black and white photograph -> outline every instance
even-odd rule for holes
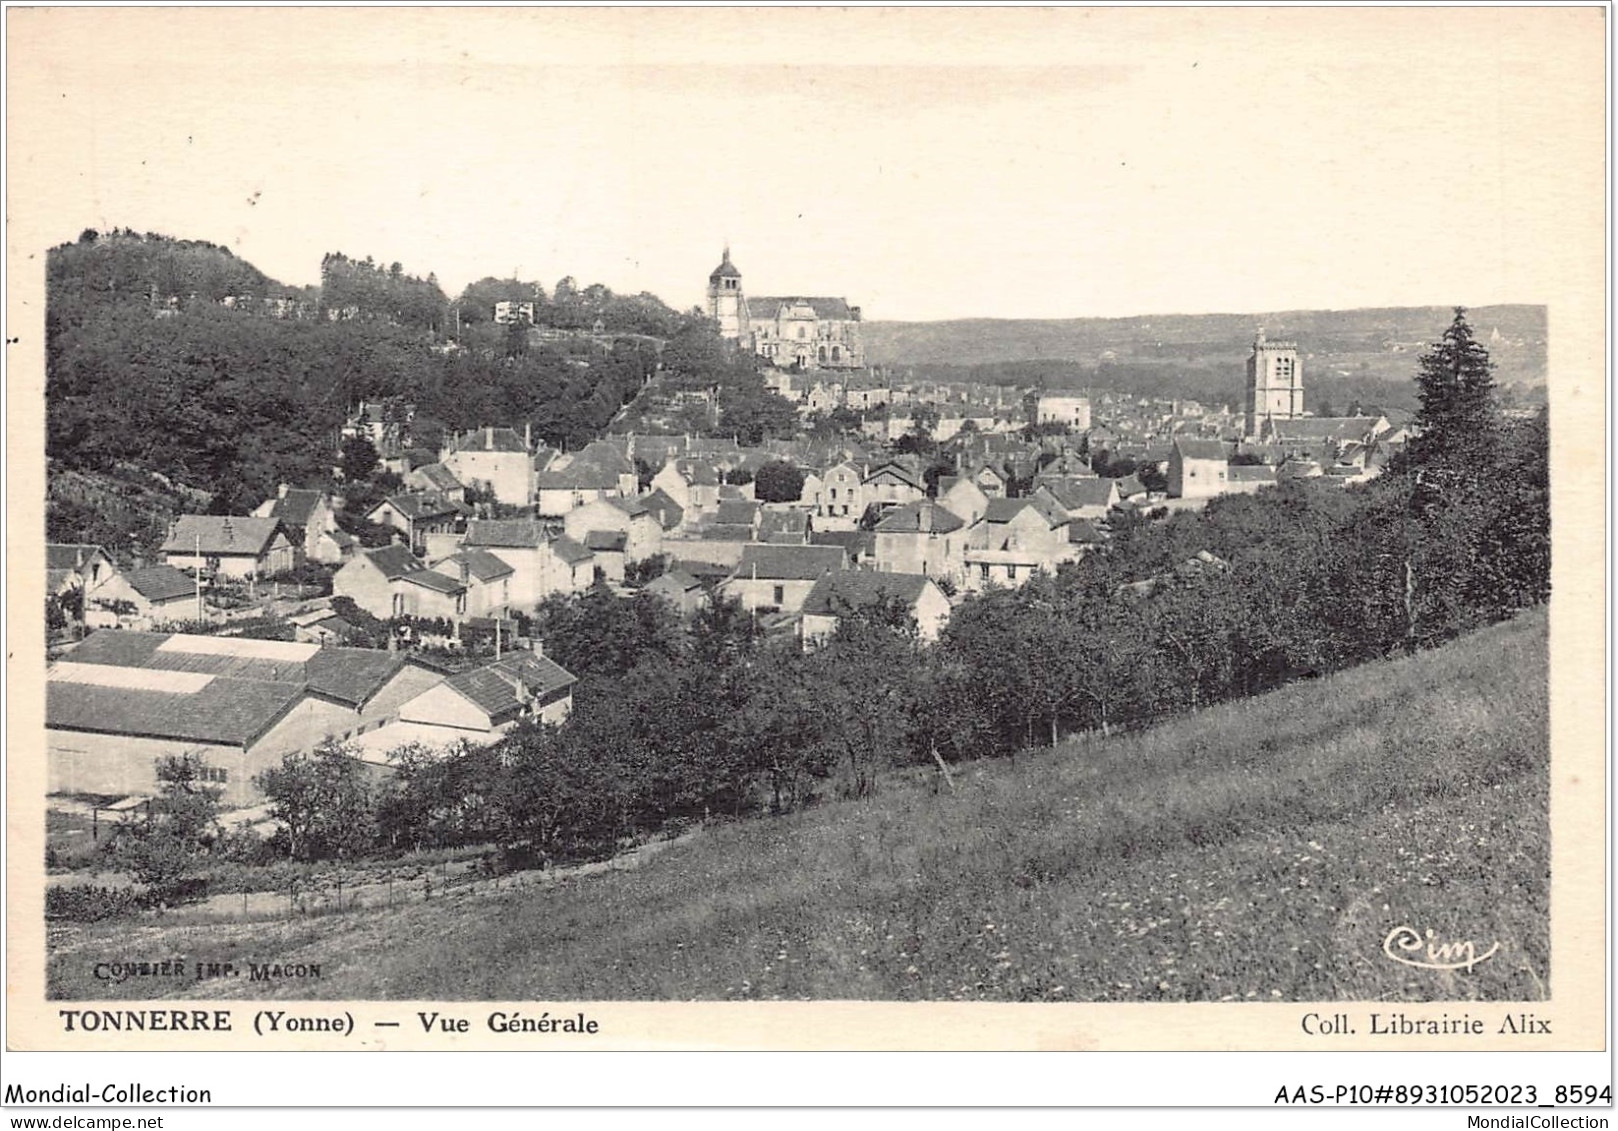
[[[861,1039],[882,1047],[1022,1047],[1024,1024],[1128,1047],[1599,1048],[1607,1001],[1602,769],[1604,30],[1601,8],[634,9],[9,9],[9,178],[25,178],[33,204],[12,216],[8,332],[8,979],[14,1045],[354,1047],[368,1039],[426,1047],[448,1032],[501,1048],[616,1029],[623,1003],[1003,1006],[979,1035],[877,1012]],[[764,1046],[841,1047],[811,1023]],[[1189,1032],[1176,1006],[1221,1006]]]

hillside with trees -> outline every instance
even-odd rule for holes
[[[241,514],[273,494],[279,482],[314,487],[330,482],[339,428],[358,402],[391,400],[415,406],[415,442],[431,451],[442,433],[490,424],[532,428],[536,437],[553,446],[577,448],[597,436],[657,368],[658,343],[640,331],[690,326],[649,296],[607,302],[605,309],[634,332],[603,341],[588,336],[534,344],[525,335],[469,345],[445,338],[449,307],[435,279],[333,253],[322,264],[323,287],[303,290],[282,286],[219,246],[149,234],[86,232],[78,242],[52,249],[47,260],[46,421],[50,487],[48,521],[53,540],[101,542],[121,557],[152,544],[175,507]],[[611,294],[590,286],[581,295]]]

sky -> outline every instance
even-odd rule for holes
[[[1143,9],[8,9],[8,238],[13,256],[76,238],[82,228],[126,227],[221,243],[284,283],[313,283],[329,250],[436,275],[451,296],[481,276],[604,283],[618,292],[650,291],[678,309],[696,305],[727,241],[748,293],[843,295],[872,319],[1055,317],[1543,301],[1559,280],[1568,224],[1601,224],[1603,13],[1586,9]]]

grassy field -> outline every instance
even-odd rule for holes
[[[49,992],[59,997],[153,996],[166,989],[150,980],[110,985],[89,976],[94,961],[145,957],[321,964],[319,979],[203,982],[172,991],[185,996],[483,1000],[768,999],[1120,1001],[1541,999],[1549,993],[1546,643],[1543,609],[1424,655],[1371,665],[1123,737],[1079,739],[1042,754],[963,768],[953,793],[933,779],[893,781],[877,798],[708,830],[631,870],[382,909],[287,921],[183,926],[147,919],[52,930]],[[1398,926],[1499,951],[1469,972],[1409,968],[1384,956],[1384,940]]]

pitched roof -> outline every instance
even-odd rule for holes
[[[851,560],[859,556],[874,553],[875,538],[872,531],[827,531],[813,530],[810,536],[811,544],[840,546],[847,552]]]
[[[728,247],[724,249],[722,261],[710,274],[710,279],[725,277],[741,278],[741,274],[731,261]]]
[[[1080,518],[1072,520],[1069,525],[1069,544],[1101,544],[1108,540],[1091,519]]]
[[[587,532],[583,544],[590,552],[623,552],[627,544],[627,534],[622,531],[612,531],[592,530]]]
[[[464,486],[450,469],[440,462],[434,462],[417,467],[412,473],[424,480],[433,488],[442,491],[462,490]]]
[[[844,569],[846,565],[846,554],[840,546],[806,546],[763,544],[750,544],[743,547],[742,557],[732,576],[741,579],[776,580],[813,580],[829,572]]]
[[[635,518],[652,513],[651,509],[643,499],[637,498],[614,498],[608,500],[609,504],[617,508],[631,518]]]
[[[702,530],[701,539],[711,541],[730,541],[753,542],[755,533],[754,527],[749,523],[711,523]]]
[[[314,510],[324,497],[321,491],[310,489],[288,489],[285,494],[274,500],[269,512],[269,517],[278,518],[290,527],[307,527]]]
[[[292,684],[175,672],[141,672],[134,678],[119,668],[62,663],[47,671],[47,728],[122,734],[245,747],[266,732],[302,698],[302,688]]]
[[[871,483],[883,477],[894,479],[905,485],[918,489],[924,489],[924,478],[912,468],[895,460],[885,462],[870,469],[864,479],[864,483]]]
[[[594,556],[591,550],[570,538],[564,535],[554,539],[551,544],[553,552],[558,558],[570,566],[589,559]]]
[[[1232,449],[1222,441],[1178,438],[1173,441],[1173,449],[1184,459],[1215,461],[1228,461]]]
[[[931,500],[925,499],[890,509],[874,529],[878,533],[949,533],[962,528],[965,524],[963,520],[948,509]]]
[[[68,571],[77,569],[84,562],[97,553],[110,557],[102,547],[92,544],[47,543],[46,548],[46,569]]]
[[[379,650],[343,647],[326,647],[318,650],[304,663],[306,684],[311,691],[358,706],[364,704],[406,664],[405,657]]]
[[[448,595],[463,592],[466,587],[459,580],[429,569],[423,569],[407,574],[400,578],[403,582]]]
[[[311,644],[233,637],[108,630],[94,632],[71,651],[67,658],[75,665],[98,665],[124,669],[139,669],[286,684],[356,705],[366,702],[404,663],[403,658],[385,651],[351,648],[320,648]]]
[[[1277,482],[1277,467],[1265,465],[1238,465],[1234,464],[1229,467],[1228,482]]]
[[[807,512],[800,510],[764,510],[760,516],[759,537],[765,540],[774,536],[795,536],[801,538],[809,528],[810,524]]]
[[[519,653],[490,664],[458,673],[445,680],[445,684],[460,693],[495,719],[516,713],[532,698],[542,698],[577,682],[573,676],[550,659],[530,653]]]
[[[751,526],[759,514],[761,506],[756,502],[737,499],[725,499],[720,501],[715,512],[714,521],[719,524],[742,524]]]
[[[1377,417],[1362,416],[1358,417],[1310,417],[1272,421],[1275,434],[1283,439],[1315,440],[1361,440],[1373,434],[1379,421]]]
[[[486,519],[469,521],[462,545],[470,547],[525,548],[533,549],[544,546],[550,539],[550,533],[546,524],[532,519]]]
[[[674,589],[683,593],[702,588],[700,580],[684,569],[677,568],[666,570],[645,587],[649,589]]]
[[[845,570],[825,575],[818,579],[806,599],[802,610],[805,614],[838,616],[850,609],[871,606],[893,598],[901,600],[913,608],[930,582],[927,577],[917,574],[889,573],[860,570]]]
[[[1132,474],[1116,481],[1120,497],[1127,498],[1148,493],[1146,486],[1140,479],[1138,475]]]
[[[136,592],[149,601],[162,602],[196,595],[195,581],[169,565],[157,565],[150,567],[126,571],[123,575],[125,580]]]
[[[762,319],[775,319],[781,306],[804,304],[812,307],[817,319],[850,320],[855,317],[845,298],[821,296],[760,296],[747,298],[749,316]]]
[[[512,566],[488,551],[480,548],[467,548],[438,562],[432,568],[449,576],[459,577],[462,565],[466,566],[470,576],[481,582],[489,582],[516,573]]]
[[[412,521],[456,515],[462,512],[464,505],[449,498],[430,494],[404,494],[389,497],[372,509],[373,514],[383,506],[391,506],[400,514]]]
[[[528,449],[521,434],[509,427],[486,427],[455,434],[446,446],[449,451],[492,451],[516,453],[527,453]]]
[[[368,559],[391,581],[425,568],[423,564],[406,545],[393,544],[364,551],[361,555]]]
[[[599,466],[592,461],[576,461],[560,471],[548,470],[537,474],[537,484],[540,490],[616,490],[619,485],[619,473]]]
[[[654,514],[664,530],[672,529],[683,521],[685,511],[663,489],[659,488],[649,495],[645,496],[642,501],[649,511]]]
[[[282,531],[283,524],[280,519],[242,516],[181,515],[160,552],[178,554],[197,552],[207,556],[260,556],[265,552],[276,534]]]
[[[1038,484],[1048,490],[1057,503],[1070,511],[1088,507],[1109,507],[1118,499],[1119,481],[1094,477],[1062,477],[1041,479]]]
[[[721,481],[718,470],[710,464],[701,460],[683,458],[675,461],[676,471],[692,485],[701,486],[718,486]]]

